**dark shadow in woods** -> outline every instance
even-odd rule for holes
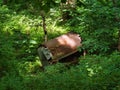
[[[81,52],[80,53],[79,51],[71,55],[60,60],[58,61],[61,63],[68,63],[68,65],[74,64],[78,64],[79,60],[79,57],[83,55],[83,51]]]

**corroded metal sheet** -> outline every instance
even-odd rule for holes
[[[69,33],[62,35],[54,39],[52,39],[48,41],[45,43],[44,42],[45,47],[47,47],[50,51],[52,55],[52,59],[54,60],[58,60],[65,57],[70,55],[78,51],[78,47],[82,46],[81,45],[81,39],[79,35],[80,34],[72,33]]]

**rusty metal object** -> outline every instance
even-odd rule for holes
[[[45,47],[40,47],[38,50],[38,52],[41,59],[43,59],[43,58],[41,58],[44,54],[44,60],[45,59],[48,61],[52,62],[56,62],[59,61],[59,60],[64,58],[68,56],[77,52],[78,51],[78,47],[82,46],[81,42],[81,38],[80,38],[79,34],[73,33],[69,33],[62,35],[56,38],[52,39],[48,41],[43,44],[44,46]],[[42,54],[42,55],[39,54],[43,53]]]

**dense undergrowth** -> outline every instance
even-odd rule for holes
[[[95,26],[99,23],[92,23],[95,21],[93,21],[89,22],[90,16],[87,22],[86,15],[92,14],[90,13],[92,12],[87,9],[83,10],[83,8],[82,7],[81,12],[85,14],[83,19],[80,19],[80,17],[76,17],[76,14],[71,14],[77,18],[71,19],[74,21],[68,21],[65,25],[61,25],[60,21],[57,21],[56,16],[60,16],[58,15],[57,15],[51,18],[52,17],[47,17],[46,22],[48,33],[48,38],[50,39],[58,36],[62,34],[70,31],[74,31],[78,33],[83,37],[85,41],[83,44],[85,44],[84,48],[82,49],[87,49],[89,54],[85,56],[87,57],[82,57],[82,55],[79,59],[79,63],[76,65],[71,66],[67,66],[61,63],[58,63],[54,65],[48,66],[46,67],[44,71],[42,71],[41,66],[40,60],[39,60],[37,52],[38,45],[44,42],[44,35],[43,30],[41,25],[42,19],[39,15],[34,15],[29,12],[30,11],[24,10],[17,12],[15,11],[10,9],[5,5],[1,5],[0,8],[0,64],[0,90],[58,90],[113,90],[120,90],[120,53],[115,50],[114,46],[115,48],[118,37],[117,38],[118,28],[115,28],[115,25],[110,27],[113,27],[110,32],[111,33],[107,36],[103,36],[110,31],[107,31],[107,32],[103,30],[99,31],[104,23],[98,27],[92,27]],[[85,19],[86,23],[91,24],[93,24],[91,26],[85,25],[87,26],[83,26],[86,24],[80,22],[84,21],[84,19]],[[86,31],[91,28],[94,30],[90,32],[90,36]],[[99,17],[100,16],[96,14],[92,18],[101,18],[101,16]],[[80,23],[81,25],[75,24],[74,20],[75,21],[76,21]],[[104,29],[107,28],[108,30],[107,24]],[[101,38],[100,42],[99,42],[98,38]],[[112,24],[110,23],[109,22],[108,26]],[[85,32],[83,32],[83,29],[85,29]],[[113,38],[111,39],[109,41],[109,38]],[[112,20],[112,17],[108,17],[111,18]],[[89,27],[86,29],[84,28]],[[98,13],[101,14],[101,12]],[[80,9],[79,7],[78,10]],[[109,9],[105,10],[106,11]],[[58,22],[60,23],[55,23]],[[100,43],[103,42],[102,44]],[[113,44],[113,49],[112,47]]]
[[[1,90],[42,90],[57,90],[55,89],[62,90],[60,89],[67,90],[119,90],[120,88],[120,70],[119,72],[120,66],[120,59],[119,61],[120,56],[119,53],[114,53],[107,57],[103,56],[104,57],[100,56],[93,55],[92,57],[87,55],[85,59],[81,58],[79,64],[75,66],[72,66],[69,68],[62,64],[58,63],[58,64],[46,67],[44,72],[39,71],[39,69],[38,65],[34,65],[31,69],[32,66],[22,65],[22,68],[20,68],[15,72],[7,73],[3,78],[2,76],[0,84]],[[14,70],[20,66],[16,64],[16,68]],[[25,70],[28,69],[29,67],[29,70]],[[21,70],[23,71],[20,71]],[[29,71],[31,72],[28,72]]]

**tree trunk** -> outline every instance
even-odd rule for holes
[[[47,41],[47,36],[46,23],[45,16],[45,12],[46,11],[42,10],[41,9],[40,14],[42,18],[42,25],[44,33],[44,39],[46,43]]]
[[[47,41],[47,32],[46,27],[45,16],[42,15],[43,24],[44,36],[45,34],[44,39],[46,43]]]

